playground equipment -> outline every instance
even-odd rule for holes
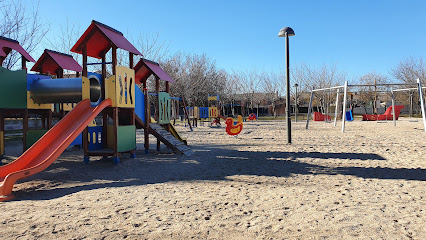
[[[389,120],[393,120],[394,118],[393,114],[395,114],[395,120],[398,120],[400,113],[400,111],[405,107],[402,105],[395,105],[395,109],[394,111],[393,106],[388,107],[384,114],[376,115],[366,114],[362,115],[362,120],[365,121],[372,121]]]
[[[323,113],[318,112],[314,112],[313,120],[316,121],[331,121],[331,116],[322,114]]]
[[[250,113],[248,117],[248,120],[251,121],[257,121],[257,115],[254,113]]]
[[[336,91],[336,106],[335,111],[334,126],[336,126],[338,111],[340,105],[339,98],[339,94],[341,89],[343,89],[343,99],[342,108],[343,108],[342,112],[346,114],[346,108],[348,89],[350,87],[369,87],[382,86],[387,87],[392,89],[388,92],[391,92],[392,96],[392,107],[390,111],[392,111],[392,117],[394,126],[396,126],[396,119],[397,119],[395,111],[396,110],[394,96],[394,92],[398,91],[417,90],[419,94],[419,101],[421,106],[421,110],[423,119],[424,130],[426,133],[426,117],[424,104],[423,89],[421,81],[418,78],[416,83],[401,83],[383,84],[367,85],[369,84],[348,85],[348,81],[345,81],[344,85],[326,88],[320,89],[312,89],[311,94],[310,101],[308,109],[308,117],[306,125],[306,129],[310,128],[309,127],[309,121],[311,113],[313,100],[314,92],[327,90],[330,91]],[[417,88],[397,89],[393,89],[394,86],[413,86],[413,84]],[[342,132],[345,132],[345,127],[346,117],[342,117]],[[361,91],[364,92],[379,92],[377,91]]]
[[[346,111],[345,118],[346,116],[346,121],[353,121],[354,120],[352,110],[348,110],[350,111]]]
[[[226,130],[227,134],[232,135],[237,135],[242,131],[243,127],[243,123],[241,115],[239,115],[239,121],[238,121],[234,123],[234,119],[232,118],[227,118],[225,121],[226,126]]]
[[[144,139],[145,153],[149,153],[149,134],[154,135],[157,139],[157,150],[159,150],[161,142],[174,151],[187,155],[192,155],[193,153],[190,148],[186,146],[186,140],[181,137],[174,128],[170,121],[171,105],[170,88],[169,84],[175,82],[160,66],[158,63],[142,58],[135,66],[135,83],[142,86],[137,89],[143,89],[143,92],[137,90],[136,102],[143,102],[141,105],[136,107],[136,127],[140,129],[144,129]],[[148,97],[147,79],[153,75],[155,78],[155,93],[151,94],[157,96],[156,103],[155,103],[157,111],[155,113],[156,122],[151,121]],[[160,92],[160,80],[165,81],[164,92]],[[183,97],[182,101],[185,106]],[[173,98],[176,99],[180,100],[180,98]]]
[[[54,74],[59,77],[55,79],[41,75],[34,75],[26,74],[26,61],[35,61],[22,48],[17,41],[0,37],[0,64],[13,49],[22,54],[22,70],[14,72],[0,67],[0,134],[1,140],[0,149],[4,154],[4,117],[10,114],[19,114],[24,120],[24,147],[29,111],[48,111],[47,124],[50,129],[53,104],[64,104],[77,103],[72,110],[53,127],[40,137],[34,137],[35,143],[16,160],[6,165],[0,167],[0,201],[8,200],[13,198],[12,191],[14,183],[18,180],[35,174],[47,168],[78,136],[82,132],[82,141],[84,152],[84,162],[88,163],[91,156],[113,157],[113,162],[118,165],[121,154],[129,152],[131,157],[135,157],[136,143],[136,116],[145,131],[145,146],[148,153],[149,146],[147,138],[150,132],[163,142],[183,153],[190,154],[190,150],[187,146],[179,147],[175,141],[180,142],[174,137],[169,137],[161,131],[168,130],[178,135],[175,129],[169,126],[170,122],[170,100],[168,82],[174,82],[161,68],[158,64],[142,58],[133,70],[133,55],[143,55],[118,31],[97,21],[93,21],[71,50],[83,55],[82,77],[78,77],[78,71],[75,78],[61,79],[65,66],[77,71],[77,65],[71,65],[70,56],[52,51],[46,50],[33,69],[40,72]],[[155,75],[157,80],[156,91],[158,95],[157,115],[158,125],[149,123],[149,110],[147,106],[147,91],[146,80],[151,74]],[[129,51],[129,67],[117,66],[117,48]],[[102,64],[102,73],[99,78],[88,73],[87,65]],[[102,115],[102,126],[89,126],[98,114]],[[159,78],[166,80],[166,92],[159,92]],[[101,63],[87,63],[87,57],[102,59]],[[106,78],[106,64],[111,65],[112,76]],[[107,63],[105,55],[111,50],[113,62]],[[136,84],[143,84],[143,94],[139,89]]]

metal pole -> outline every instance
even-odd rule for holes
[[[395,109],[394,93],[392,87],[391,89],[392,105],[392,109],[393,121],[393,125],[396,126],[396,122]],[[387,121],[387,117],[386,115],[386,119]]]
[[[291,144],[291,122],[290,95],[290,82],[289,55],[289,37],[287,32],[285,33],[286,45],[286,94],[287,96],[286,101],[287,129],[287,143],[290,144]]]
[[[310,101],[308,109],[307,120],[306,125],[306,129],[308,129],[310,117],[311,115],[311,110],[312,106],[313,98],[314,91],[312,90],[311,92]]]
[[[423,95],[422,86],[420,79],[417,79],[419,94],[421,106],[422,115],[424,126],[424,130],[426,133],[426,117],[425,112],[424,99]]]
[[[337,121],[337,117],[339,106],[339,97],[340,89],[337,89],[336,99],[335,110],[334,123],[334,127],[336,127]]]
[[[349,82],[345,81],[344,88],[343,106],[342,113],[342,132],[346,131],[345,130],[346,113],[346,107],[347,95],[347,91],[348,83]]]
[[[297,122],[297,109],[298,111],[297,102],[297,85],[295,88],[295,122]]]

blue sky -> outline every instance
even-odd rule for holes
[[[405,57],[423,57],[426,52],[426,1],[420,1],[254,1],[250,0],[222,1],[154,1],[92,1],[84,0],[64,1],[40,0],[41,15],[52,23],[48,38],[61,34],[59,27],[63,26],[67,20],[81,26],[82,30],[86,29],[93,19],[108,25],[126,34],[131,34],[136,37],[141,34],[159,34],[159,40],[168,43],[170,52],[180,51],[200,54],[204,53],[216,62],[218,66],[227,70],[258,68],[262,70],[277,72],[284,67],[285,40],[276,36],[282,27],[291,26],[297,34],[290,38],[290,50],[291,64],[305,63],[311,65],[336,65],[339,70],[347,73],[349,77],[357,77],[372,71],[383,74],[388,74],[390,69]],[[34,54],[37,59],[40,54]]]

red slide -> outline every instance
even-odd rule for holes
[[[33,175],[42,171],[52,164],[72,142],[87,126],[103,109],[111,105],[112,103],[110,99],[105,100],[96,107],[91,107],[90,99],[85,99],[76,105],[72,111],[70,112],[41,138],[18,158],[14,161],[6,165],[0,167],[0,201],[8,200],[13,198],[12,192],[13,186],[17,180]]]

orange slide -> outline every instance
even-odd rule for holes
[[[6,165],[0,167],[0,201],[5,201],[13,198],[12,192],[13,186],[17,180],[33,175],[42,171],[52,164],[97,115],[105,108],[112,105],[112,103],[110,99],[105,100],[96,107],[91,107],[90,99],[85,99],[76,105],[71,112],[70,112],[41,138],[18,158],[14,161]]]

